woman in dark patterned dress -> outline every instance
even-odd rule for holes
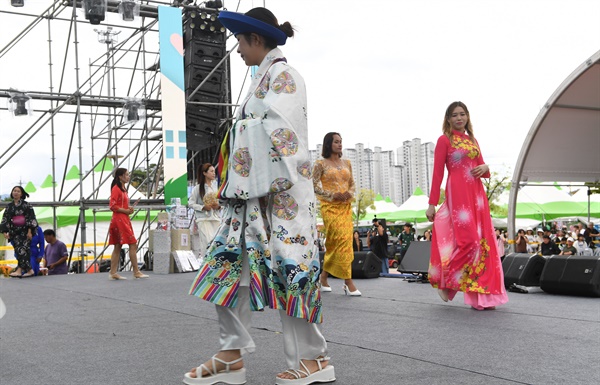
[[[16,186],[12,189],[11,196],[12,200],[4,211],[2,219],[0,223],[0,230],[8,241],[9,239],[13,245],[15,255],[18,261],[18,268],[9,276],[17,278],[34,276],[34,273],[30,261],[31,252],[30,248],[32,236],[36,231],[38,225],[33,208],[24,199],[30,197],[21,186]]]

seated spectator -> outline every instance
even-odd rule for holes
[[[591,248],[600,247],[600,243],[596,244],[593,242],[600,242],[600,235],[599,231],[595,229],[594,224],[590,222],[584,232],[585,242],[588,243],[589,247]]]
[[[559,255],[561,252],[557,245],[549,239],[551,237],[544,235],[542,243],[540,247],[541,255],[546,256],[555,255]]]
[[[566,245],[567,238],[564,231],[559,229],[554,239],[554,242],[558,245]]]
[[[574,239],[570,237],[567,240],[567,244],[560,253],[560,255],[576,255],[577,253],[577,249],[573,246],[574,242]]]
[[[519,229],[516,238],[515,242],[516,246],[516,252],[519,253],[527,253],[528,242],[527,238],[523,229]]]
[[[538,228],[537,230],[537,234],[534,238],[534,241],[532,241],[538,245],[534,245],[534,246],[538,252],[539,251],[541,250],[541,245],[543,241],[544,234],[544,230],[542,228]]]
[[[537,248],[537,244],[534,244],[535,240],[535,236],[533,233],[533,229],[529,227],[526,231],[527,245],[527,252],[530,253],[534,253]]]
[[[590,248],[588,244],[585,240],[584,234],[580,233],[576,242],[574,242],[573,247],[577,250],[577,254],[580,254],[585,250],[591,249]]]
[[[575,239],[577,238],[578,234],[579,234],[581,229],[580,230],[579,224],[575,224],[574,226],[573,224],[572,230],[570,236]]]
[[[56,238],[56,233],[51,229],[44,230],[44,236],[46,243],[44,259],[44,265],[48,270],[48,275],[68,274],[67,260],[68,256],[68,252],[65,244]]]

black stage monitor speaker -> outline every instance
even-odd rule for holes
[[[540,288],[547,293],[597,297],[600,297],[600,257],[596,256],[552,256],[547,259],[545,266],[540,278]]]
[[[381,260],[373,252],[367,251],[369,252],[354,252],[354,259],[352,263],[352,279],[369,278],[377,278],[381,272]],[[324,265],[324,258],[325,252],[321,251],[319,254],[319,258],[321,265],[321,269]]]
[[[378,278],[381,272],[382,262],[372,251],[368,251],[366,252],[354,252],[354,259],[352,265],[352,279],[369,278]]]
[[[431,242],[425,241],[412,241],[400,263],[397,271],[404,273],[417,273],[424,274],[428,273],[431,247]]]
[[[537,254],[513,253],[505,257],[502,263],[504,274],[504,283],[507,288],[514,284],[525,286],[540,286],[540,278],[546,262],[545,258]]]

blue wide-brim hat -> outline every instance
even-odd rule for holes
[[[253,33],[274,39],[278,45],[285,45],[287,39],[287,35],[279,29],[271,25],[259,20],[238,12],[221,11],[218,17],[219,21],[229,30],[235,35],[242,33]]]

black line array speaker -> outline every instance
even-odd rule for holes
[[[540,278],[547,259],[537,254],[516,253],[512,253],[504,257],[502,264],[504,275],[504,284],[507,288],[514,284],[525,286],[540,286]]]
[[[401,259],[400,264],[397,270],[403,273],[415,273],[424,274],[428,273],[431,248],[431,242],[425,241],[412,241],[403,258]]]
[[[232,112],[230,106],[224,104],[231,104],[231,91],[228,59],[218,66],[222,59],[226,57],[226,34],[225,30],[218,20],[218,11],[206,8],[185,8],[183,15],[184,47],[184,85],[186,97],[186,128],[188,156],[188,175],[194,175],[198,165],[205,163],[214,163],[223,134],[230,126]]]
[[[547,260],[543,271],[540,278],[540,288],[547,293],[596,297],[600,297],[600,257],[596,256],[574,256],[559,255],[555,256],[550,256]]]

